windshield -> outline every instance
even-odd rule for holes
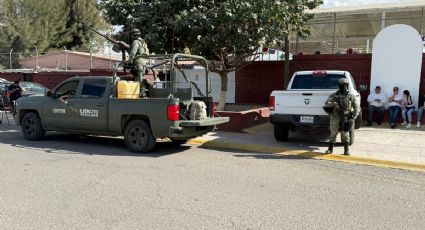
[[[42,85],[38,83],[28,82],[20,82],[20,85],[23,90],[25,94],[44,94],[48,89]]]
[[[319,75],[307,74],[303,74],[301,75],[296,75],[293,80],[291,87],[291,89],[338,89],[338,80],[341,78],[345,78],[345,74],[323,74]]]

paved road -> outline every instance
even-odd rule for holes
[[[120,139],[96,137],[83,138],[66,135],[50,136],[39,142],[24,141],[18,131],[3,125],[0,130],[0,229],[423,229],[425,225],[425,177],[424,173],[314,160],[300,159],[253,153],[205,149],[201,147],[184,146],[176,148],[167,143],[160,143],[153,154],[139,155],[129,153]]]

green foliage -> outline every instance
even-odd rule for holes
[[[115,25],[124,25],[125,32],[134,27],[141,29],[144,38],[148,43],[150,50],[159,53],[169,53],[182,52],[186,47],[190,48],[192,54],[198,54],[204,56],[211,61],[211,71],[219,73],[222,78],[222,96],[227,89],[227,73],[236,69],[248,61],[259,47],[269,47],[280,48],[286,36],[291,32],[297,32],[302,38],[310,35],[310,29],[307,22],[314,16],[305,12],[320,5],[321,0],[166,0],[133,0],[129,1],[119,0],[100,0],[101,6],[111,23]],[[223,104],[222,97],[219,103]]]
[[[308,9],[312,9],[318,6],[321,2],[320,0],[288,0],[284,1],[274,0],[174,0],[161,1],[157,0],[132,1],[116,0],[101,0],[101,5],[112,24],[124,26],[126,32],[134,27],[140,28],[152,51],[159,53],[169,52],[167,53],[182,52],[186,46],[191,49],[192,54],[199,54],[205,56],[209,59],[222,62],[225,71],[231,71],[241,65],[247,56],[252,55],[257,48],[262,46],[271,47],[281,47],[283,39],[290,31],[296,31],[302,38],[311,33],[307,23],[313,16],[304,12]]]
[[[91,31],[86,28],[91,28],[97,30],[103,30],[108,28],[107,24],[101,14],[96,2],[92,0],[65,0],[66,6],[67,11],[68,9],[68,15],[66,23],[66,31],[61,34],[62,42],[59,47],[67,46],[70,49],[83,49],[88,50],[90,46],[90,42],[96,41],[100,42],[100,38]]]
[[[63,49],[64,46],[70,49],[76,49],[87,48],[89,44],[90,36],[95,37],[82,26],[83,24],[96,29],[104,29],[107,25],[100,12],[95,1],[89,0],[68,0],[64,1],[48,0],[0,0],[0,53],[8,53],[13,48],[13,52],[21,53],[19,57],[25,57],[35,52],[36,45],[40,53],[56,49]],[[8,56],[0,55],[0,64],[7,66],[4,62],[8,63]],[[13,59],[17,61],[16,54]],[[15,62],[14,67],[18,67]]]

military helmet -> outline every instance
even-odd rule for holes
[[[348,85],[349,83],[349,81],[345,78],[340,78],[338,81],[338,85],[344,85],[344,84]]]
[[[140,30],[138,29],[132,29],[131,32],[131,36],[134,36],[132,37],[136,36],[140,36],[141,34]]]

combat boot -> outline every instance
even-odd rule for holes
[[[329,143],[328,149],[325,151],[325,154],[332,154],[333,152],[334,143]]]
[[[349,155],[349,143],[344,143],[344,155]]]

